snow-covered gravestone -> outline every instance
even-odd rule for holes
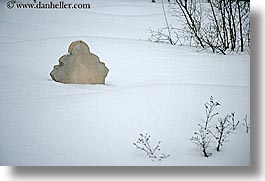
[[[105,84],[105,79],[108,73],[108,69],[103,62],[100,62],[99,57],[91,53],[89,48],[87,44],[81,40],[79,41],[75,41],[71,43],[68,49],[68,54],[62,56],[59,60],[59,65],[55,65],[53,69],[50,74],[52,79],[57,82],[73,84]]]

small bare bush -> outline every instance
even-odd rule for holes
[[[231,120],[228,121],[230,125],[231,125],[233,130],[235,131],[240,122],[235,120],[235,112],[234,112],[232,113],[231,114]]]
[[[231,115],[227,115],[223,118],[219,118],[218,120],[218,124],[215,125],[214,128],[215,129],[214,132],[211,132],[213,136],[214,139],[216,140],[217,144],[216,150],[219,151],[220,151],[220,147],[226,142],[228,142],[228,138],[231,133],[231,130],[232,128],[229,123],[229,119],[231,118]]]
[[[209,130],[205,130],[201,125],[199,125],[200,127],[199,131],[194,132],[194,136],[192,136],[191,141],[195,144],[196,144],[199,149],[200,149],[203,154],[204,157],[208,157],[212,155],[210,152],[209,154],[207,150],[210,146],[209,145],[211,141],[210,133]]]
[[[152,136],[147,133],[146,134],[142,134],[138,135],[140,136],[137,141],[133,143],[133,144],[137,150],[145,152],[148,157],[153,161],[157,161],[155,160],[161,161],[166,158],[170,156],[170,155],[165,154],[160,152],[161,150],[160,146],[161,142],[162,141],[158,141],[158,142],[155,146],[151,146],[151,141],[150,139],[151,137]]]
[[[241,124],[245,127],[246,130],[246,133],[248,133],[250,129],[250,123],[247,118],[247,114],[246,116],[245,114],[244,123]]]

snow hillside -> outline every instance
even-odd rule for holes
[[[199,166],[215,165],[226,166],[248,166],[250,162],[250,134],[246,134],[244,128],[241,124],[245,115],[250,116],[250,54],[233,54],[224,56],[207,52],[199,52],[194,48],[182,46],[174,46],[147,41],[149,34],[149,28],[164,27],[164,18],[160,3],[152,3],[147,0],[90,0],[91,9],[85,10],[53,10],[7,9],[4,1],[0,3],[0,103],[0,165],[78,165],[111,166],[184,166],[188,165]],[[84,40],[90,47],[91,52],[97,54],[110,70],[106,80],[106,85],[77,85],[57,83],[51,80],[49,73],[62,55],[66,53],[69,45],[73,40]],[[232,112],[236,112],[236,119],[241,121],[236,132],[229,137],[229,142],[224,144],[220,152],[216,152],[214,142],[209,150],[213,155],[206,159],[189,139],[198,128],[197,124],[205,117],[204,103],[212,96],[222,104],[216,109],[222,117]],[[144,152],[136,150],[133,144],[137,139],[140,133],[150,133],[153,146],[161,139],[161,151],[171,156],[161,161],[151,161]]]

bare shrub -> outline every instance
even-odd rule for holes
[[[246,130],[246,133],[248,133],[250,129],[250,123],[247,118],[247,114],[246,116],[245,114],[244,123],[241,124],[245,127]]]
[[[213,136],[213,138],[217,141],[217,145],[216,150],[219,151],[220,151],[220,147],[226,142],[228,142],[228,139],[227,139],[231,133],[231,130],[232,128],[229,123],[229,119],[231,118],[231,115],[227,115],[223,118],[220,117],[218,120],[218,124],[215,125],[214,128],[215,129],[214,132],[211,132]]]
[[[170,155],[165,154],[160,152],[161,150],[160,146],[161,142],[162,141],[158,141],[158,142],[155,146],[151,146],[151,141],[150,139],[151,137],[152,136],[147,133],[145,134],[140,134],[140,136],[137,141],[133,143],[137,150],[145,152],[146,154],[152,161],[157,161],[155,160],[161,161],[166,158],[170,156]]]
[[[210,133],[209,130],[206,130],[200,125],[199,124],[200,128],[198,131],[194,132],[194,136],[192,136],[191,141],[195,144],[196,144],[199,149],[200,149],[203,154],[204,157],[208,157],[212,155],[211,153],[208,153],[208,148],[210,147],[209,145],[211,141]]]

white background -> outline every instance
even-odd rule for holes
[[[165,167],[161,168],[155,167],[100,167],[41,167],[0,167],[0,180],[6,181],[21,180],[73,180],[135,180],[139,181],[156,180],[201,180],[205,181],[210,180],[241,180],[264,180],[264,158],[262,154],[264,151],[264,132],[264,112],[262,111],[264,100],[263,92],[264,92],[264,45],[264,39],[263,32],[265,32],[264,25],[264,13],[265,8],[264,1],[256,0],[251,0],[251,71],[251,118],[252,122],[251,141],[251,167],[192,167]]]

